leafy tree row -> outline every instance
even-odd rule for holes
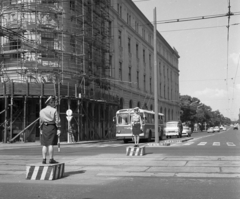
[[[231,124],[231,120],[229,118],[225,117],[221,114],[219,110],[213,111],[211,107],[201,103],[199,99],[195,97],[192,97],[187,95],[183,95],[180,96],[180,100],[181,114],[180,118],[183,123],[185,123],[193,128],[196,123],[200,126],[200,130],[203,130],[206,124],[207,127],[224,125],[228,125]]]

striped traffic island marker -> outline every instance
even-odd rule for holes
[[[29,180],[54,180],[62,178],[64,175],[65,164],[63,163],[59,163],[55,164],[36,164],[26,165],[26,179]]]
[[[145,154],[145,146],[133,147],[135,146],[130,146],[126,148],[126,155],[129,156],[144,156]]]

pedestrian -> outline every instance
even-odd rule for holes
[[[178,125],[179,133],[179,137],[182,137],[183,126],[181,120],[179,120]]]
[[[132,132],[134,140],[135,145],[134,146],[134,147],[138,147],[139,145],[139,134],[141,133],[142,129],[142,120],[140,115],[139,108],[137,107],[133,109],[134,111],[134,112],[131,117]]]
[[[46,160],[47,152],[49,155],[49,164],[53,164],[58,163],[58,162],[54,160],[54,145],[57,145],[58,135],[59,137],[61,133],[60,128],[61,127],[60,122],[60,118],[56,108],[57,102],[56,104],[55,97],[51,96],[45,101],[46,107],[40,111],[40,128],[41,136],[42,154],[43,158],[42,163],[46,165]]]

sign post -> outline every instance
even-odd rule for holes
[[[68,121],[68,143],[70,143],[70,132],[71,126],[72,114],[72,110],[70,109],[69,108],[66,112],[67,117],[66,115],[66,117]]]

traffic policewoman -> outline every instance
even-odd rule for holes
[[[58,162],[54,160],[54,148],[53,146],[57,144],[57,136],[60,136],[61,133],[60,128],[61,127],[60,122],[60,118],[56,108],[57,102],[56,104],[55,97],[51,96],[45,101],[46,107],[40,111],[40,128],[41,136],[42,154],[43,158],[42,163],[46,165],[46,160],[47,152],[49,155],[49,164],[53,164],[58,163]]]
[[[133,134],[134,142],[135,143],[134,147],[138,147],[139,145],[138,146],[139,142],[139,134],[141,133],[142,129],[142,120],[139,112],[139,108],[137,107],[133,109],[134,111],[134,112],[131,116],[132,133]]]

